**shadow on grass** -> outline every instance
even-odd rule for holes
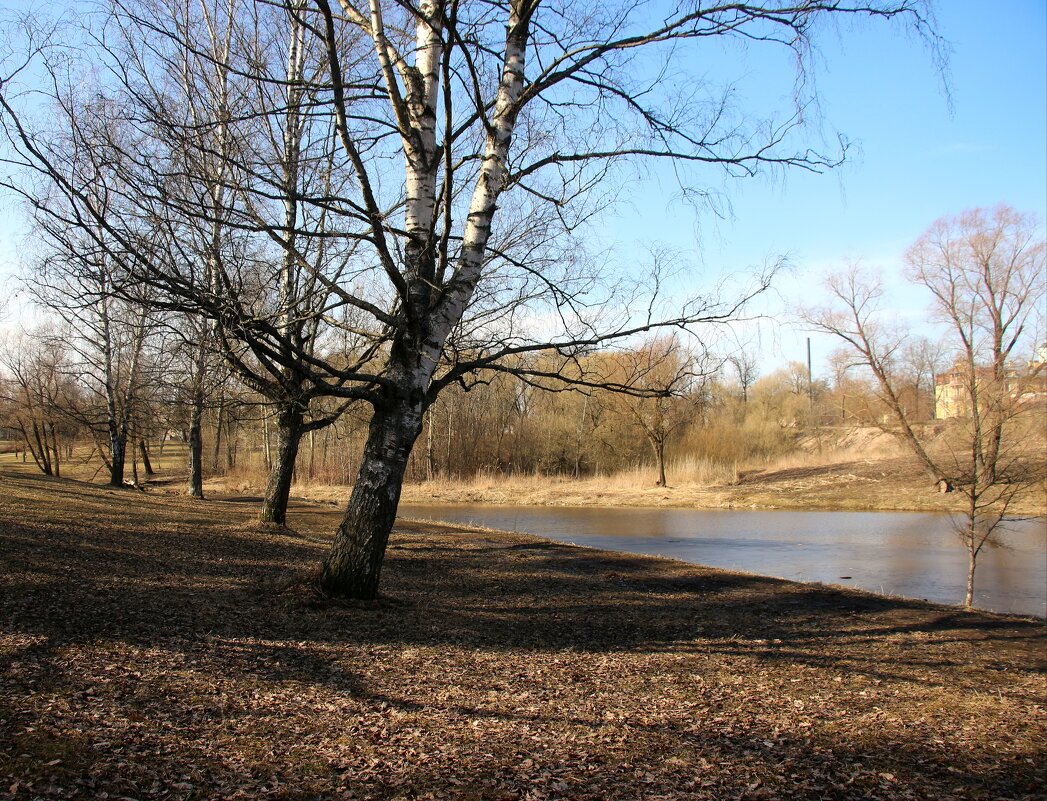
[[[937,644],[992,641],[1035,651],[1044,644],[1044,626],[1014,619],[953,611],[916,602],[705,569],[667,561],[581,549],[520,538],[508,541],[476,535],[456,536],[415,527],[394,535],[384,569],[383,588],[390,601],[370,609],[329,603],[303,590],[282,596],[271,591],[290,571],[306,569],[322,556],[324,544],[251,528],[249,511],[225,503],[156,498],[84,484],[20,475],[4,479],[11,490],[0,523],[0,542],[6,575],[2,611],[5,628],[48,639],[49,647],[114,637],[141,644],[217,635],[232,638],[357,643],[390,643],[540,650],[720,652],[847,669],[885,678],[920,662],[901,647],[884,651],[878,644],[935,635]],[[314,527],[335,519],[318,512],[311,522]],[[40,509],[42,491],[48,498],[47,510]]]
[[[46,693],[92,709],[92,693],[105,693],[111,709],[137,727],[142,710],[161,710],[173,732],[209,732],[217,719],[229,730],[253,726],[273,737],[283,722],[268,707],[271,694],[289,695],[313,726],[330,728],[308,739],[335,741],[359,715],[430,718],[441,737],[460,737],[476,723],[515,732],[550,730],[599,739],[607,726],[581,703],[566,708],[485,704],[477,691],[430,698],[367,668],[388,654],[401,661],[412,648],[465,655],[509,656],[517,666],[562,655],[709,658],[743,671],[754,666],[815,669],[823,682],[839,676],[911,686],[970,680],[980,691],[987,671],[1043,672],[1044,627],[1040,624],[912,602],[495,534],[461,534],[440,527],[404,526],[393,538],[385,567],[383,600],[371,605],[334,604],[303,588],[274,592],[288,573],[315,565],[325,545],[254,527],[246,504],[158,497],[18,474],[0,477],[0,557],[0,630],[8,644],[0,662],[25,699]],[[758,780],[775,789],[772,797],[895,798],[894,781],[907,782],[927,798],[954,786],[974,787],[986,798],[1034,792],[1019,752],[978,758],[980,767],[916,737],[905,743],[870,730],[860,742],[822,730],[809,736],[775,730],[758,716],[722,723],[688,715],[646,721],[637,710],[619,747],[587,746],[601,761],[595,773],[520,775],[515,752],[484,745],[450,788],[453,798],[503,798],[490,789],[513,781],[532,788],[551,782],[550,798],[639,798],[651,793],[643,777],[653,748],[667,761],[677,749],[686,756],[682,768],[660,767],[663,784],[691,788],[680,797],[755,797]],[[368,785],[370,797],[412,798],[407,789],[443,786],[454,764],[406,758],[400,767],[342,767],[317,757],[306,777],[300,762],[273,761],[272,771],[297,771],[303,798],[325,797],[308,788],[335,785],[346,774]],[[205,783],[243,782],[203,741],[180,740],[173,757],[160,754],[173,743],[154,725],[140,763],[175,776],[203,772]],[[84,771],[94,757],[77,733],[49,733],[32,725],[17,746],[34,765],[59,761]],[[527,680],[494,674],[426,677],[449,686],[488,682],[522,690]],[[165,665],[149,679],[94,687],[108,671],[137,671],[150,658]],[[304,506],[292,522],[314,533],[334,529],[333,512]],[[713,773],[719,787],[695,790],[693,759],[745,766]],[[65,661],[78,646],[104,660],[82,672]],[[399,747],[384,735],[374,735],[384,754]],[[310,710],[314,693],[321,693],[326,717]],[[102,783],[111,794],[122,786],[112,775]],[[268,781],[264,759],[253,770]],[[627,703],[643,704],[643,689]]]

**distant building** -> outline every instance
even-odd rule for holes
[[[950,370],[935,377],[935,418],[940,419],[970,416],[970,393],[968,387],[968,368],[960,361]],[[1006,370],[1006,390],[1011,397],[1024,404],[1047,400],[1047,343],[1037,348],[1036,357],[1023,369],[1009,364]],[[985,367],[976,367],[974,377],[976,389],[992,380],[992,369]]]
[[[935,376],[935,419],[944,419],[966,416],[968,409],[968,396],[965,385],[965,369],[957,365],[947,372]]]

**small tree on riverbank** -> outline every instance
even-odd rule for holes
[[[858,361],[875,376],[882,399],[896,423],[894,431],[911,449],[941,489],[959,491],[964,497],[964,514],[956,526],[969,557],[965,606],[972,606],[978,556],[1000,528],[1015,497],[1044,477],[1043,457],[1023,448],[1022,425],[1034,413],[1042,424],[1042,394],[1033,391],[1044,379],[1044,362],[1016,364],[1014,360],[1038,344],[1033,338],[1041,329],[1045,293],[1045,240],[1038,220],[1001,205],[991,210],[977,209],[935,222],[906,253],[909,280],[931,292],[933,316],[944,325],[946,341],[956,360],[953,368],[938,380],[954,393],[956,415],[947,428],[945,440],[933,448],[917,433],[912,414],[901,401],[897,368],[906,336],[884,323],[881,305],[885,295],[881,283],[855,269],[829,277],[833,306],[806,312],[806,320],[816,328],[836,336],[848,345]]]
[[[702,368],[696,355],[685,348],[677,336],[656,338],[633,350],[615,354],[612,360],[618,381],[633,391],[609,393],[611,407],[619,417],[637,427],[642,432],[655,458],[656,486],[667,487],[666,466],[666,448],[669,441],[695,418],[706,397],[706,383],[714,370]]]

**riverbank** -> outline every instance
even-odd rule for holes
[[[915,459],[903,455],[871,459],[847,459],[819,464],[817,460],[742,472],[735,480],[716,483],[678,482],[669,474],[667,487],[654,486],[654,476],[637,473],[628,477],[577,479],[565,477],[527,476],[518,477],[482,476],[461,481],[436,481],[405,484],[401,499],[403,503],[428,504],[476,504],[544,506],[666,507],[704,509],[780,509],[845,511],[900,511],[963,512],[963,499],[958,493],[940,494]],[[1011,512],[1016,515],[1047,516],[1047,482],[1041,482],[1014,502]],[[301,495],[321,500],[337,500],[348,496],[343,489],[305,485],[295,488]]]
[[[1035,798],[1043,791],[1047,702],[1043,624],[691,566],[671,561],[573,548],[525,536],[419,524],[399,526],[391,541],[381,600],[372,604],[333,603],[288,580],[317,561],[339,510],[297,502],[289,518],[297,533],[259,530],[251,522],[255,505],[237,500],[200,502],[21,475],[0,475],[0,667],[0,797],[264,798],[483,799]]]

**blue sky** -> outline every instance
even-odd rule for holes
[[[937,7],[938,28],[951,47],[947,90],[926,47],[894,26],[865,24],[821,32],[815,72],[824,134],[843,133],[855,144],[846,165],[822,176],[798,172],[725,183],[710,175],[710,181],[731,203],[725,219],[671,199],[676,190],[670,175],[657,173],[631,189],[631,197],[597,233],[620,252],[641,254],[649,244],[667,244],[693,258],[706,274],[728,274],[779,254],[787,254],[797,269],[778,283],[782,300],[767,304],[766,311],[784,319],[789,308],[818,296],[819,275],[855,258],[890,275],[899,293],[898,310],[918,323],[925,300],[898,280],[905,248],[936,218],[974,207],[1004,202],[1047,219],[1047,4],[1042,0],[1000,0],[989,5],[971,0],[942,0]],[[710,72],[726,66],[728,74],[741,74],[739,103],[757,112],[770,104],[788,104],[788,62],[762,47],[750,50],[743,61],[733,49],[712,55]],[[806,333],[769,324],[762,337],[764,369],[804,356]],[[0,200],[0,280],[14,272],[23,236],[15,207]],[[815,369],[833,345],[825,337],[814,337]]]
[[[822,176],[795,172],[776,178],[747,179],[724,184],[732,211],[725,220],[696,212],[681,202],[665,204],[673,182],[656,178],[635,189],[630,206],[615,219],[615,237],[619,243],[659,240],[690,254],[710,273],[725,273],[786,253],[797,270],[777,283],[782,300],[769,303],[766,310],[784,320],[792,307],[818,298],[821,274],[854,259],[882,272],[896,292],[899,315],[915,324],[922,322],[926,299],[899,278],[905,250],[934,219],[970,208],[1005,203],[1047,219],[1047,4],[1040,0],[1002,0],[991,5],[965,0],[943,0],[936,9],[939,29],[951,48],[946,79],[937,72],[929,50],[903,31],[884,25],[863,25],[821,37],[816,74],[824,132],[840,131],[855,143],[847,164]],[[804,360],[806,332],[765,325],[762,341],[764,371],[791,359]],[[752,76],[781,73],[785,63],[753,50],[748,68]],[[835,344],[823,335],[813,337],[815,369]]]

